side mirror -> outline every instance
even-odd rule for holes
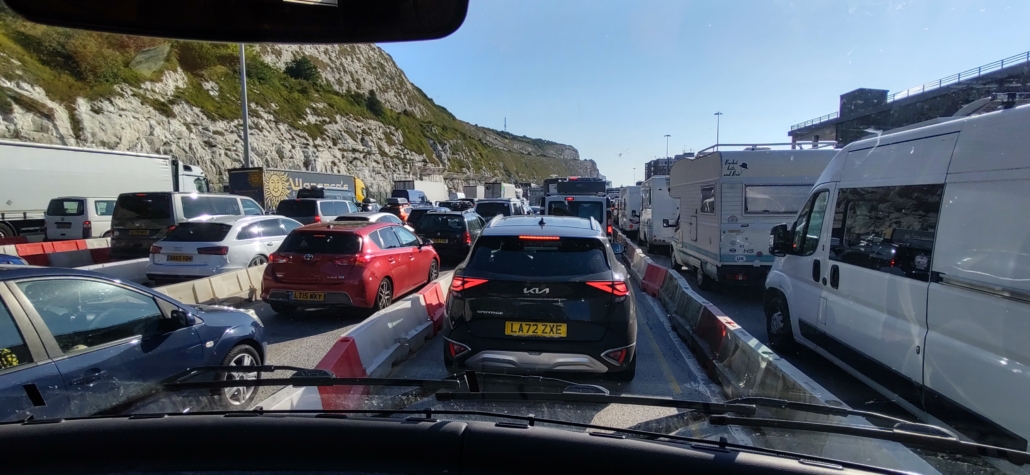
[[[615,254],[623,254],[625,251],[625,246],[622,244],[616,243],[612,243],[611,245],[612,249]]]
[[[191,314],[187,311],[180,309],[175,309],[170,312],[170,319],[176,328],[184,328],[190,326],[194,321]]]
[[[632,210],[631,212],[631,216],[634,217],[639,217],[639,214],[637,210]]]
[[[671,226],[668,219],[663,219],[662,222],[663,227],[666,228],[673,227]]]
[[[787,224],[780,224],[772,228],[770,232],[770,242],[769,253],[775,256],[781,257],[791,253],[792,249],[792,234]]]
[[[431,246],[432,244],[431,240],[426,239],[424,235],[419,235],[418,237],[417,235],[419,242],[418,247],[421,248],[425,246]]]

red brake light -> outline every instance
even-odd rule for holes
[[[153,244],[150,248],[150,253],[153,254],[160,254],[162,249],[161,247],[154,245]]]
[[[229,248],[225,246],[219,246],[215,247],[206,247],[197,249],[197,253],[203,255],[227,255]]]
[[[589,285],[593,287],[612,294],[617,297],[623,297],[629,295],[629,288],[625,282],[617,281],[593,281],[591,282],[585,282]]]
[[[488,282],[488,279],[465,278],[466,277],[455,276],[452,281],[450,288],[451,292],[459,292],[479,285]]]
[[[454,357],[470,350],[468,347],[451,341],[446,341],[446,348],[449,356]]]
[[[560,237],[556,236],[519,236],[519,239],[524,240],[552,241],[560,240]]]
[[[465,231],[462,238],[464,244],[471,244],[471,236],[469,232]]]
[[[314,223],[321,223],[322,221],[321,216],[316,215],[314,218]]]
[[[83,229],[91,229],[91,222],[89,221],[85,221],[83,224]]]
[[[177,226],[176,225],[172,225],[167,228],[167,232],[170,232],[176,229]]]
[[[612,226],[610,225],[608,225],[607,228],[607,232],[608,234],[612,234],[613,232]]]
[[[602,354],[603,357],[608,360],[617,365],[621,366],[625,363],[629,348],[621,348],[619,349],[611,350]]]
[[[289,262],[289,258],[280,255],[273,252],[269,257],[269,262],[276,264],[281,264]]]
[[[573,201],[576,199],[573,197],[566,197],[565,200],[568,201]]]
[[[334,264],[342,266],[346,265],[360,267],[367,267],[371,262],[373,256],[366,254],[361,254],[332,260]]]

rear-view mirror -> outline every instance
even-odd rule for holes
[[[786,224],[780,224],[772,228],[770,232],[770,242],[769,253],[780,258],[790,253],[792,249],[792,233]]]
[[[435,39],[444,37],[456,31],[464,21],[468,7],[468,0],[3,0],[7,6],[30,21],[48,25],[124,34],[180,39],[232,42],[306,43],[375,43]]]
[[[622,244],[616,243],[612,243],[611,245],[612,249],[615,254],[623,254],[625,251],[625,246]]]

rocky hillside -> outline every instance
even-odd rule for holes
[[[538,182],[551,174],[597,176],[595,162],[580,159],[574,147],[544,140],[521,137],[465,123],[434,102],[408,80],[389,55],[375,45],[316,46],[259,45],[246,48],[252,164],[258,166],[355,174],[380,194],[391,187],[392,179],[443,177],[454,187],[499,179]],[[0,3],[0,138],[76,146],[167,154],[203,168],[217,185],[225,180],[227,169],[242,165],[238,48],[234,45],[188,42],[109,35],[39,26],[22,21]]]

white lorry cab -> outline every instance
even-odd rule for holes
[[[638,236],[639,242],[646,246],[647,252],[652,252],[655,247],[670,247],[670,256],[675,230],[674,223],[679,213],[679,200],[671,197],[669,186],[670,181],[668,175],[658,175],[646,180],[640,188],[641,201],[640,208],[640,231]]]
[[[1030,413],[1026,406],[1030,383],[1030,183],[1030,106],[947,120],[852,143],[842,149],[819,178],[793,223],[772,229],[769,250],[778,256],[766,283],[764,304],[770,343],[777,347],[799,341],[926,421],[949,426],[977,442],[1025,450],[1030,432]]]
[[[774,257],[767,254],[770,229],[797,213],[817,178],[836,153],[831,144],[825,144],[825,148],[773,150],[785,144],[731,145],[714,146],[699,152],[695,158],[679,160],[673,165],[670,176],[670,195],[679,201],[680,218],[667,224],[673,228],[671,257],[675,268],[681,265],[691,268],[699,288],[708,289],[716,282],[738,285],[762,285]],[[733,151],[721,150],[727,147],[736,147]]]
[[[617,203],[618,203],[618,226],[625,234],[635,237],[639,231],[640,224],[641,191],[639,186],[628,186],[621,188]]]

